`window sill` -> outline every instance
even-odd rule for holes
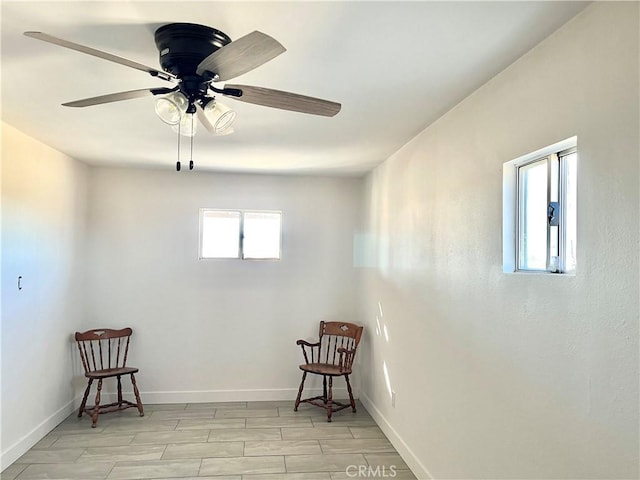
[[[571,272],[561,272],[539,271],[534,271],[518,270],[516,271],[504,271],[502,272],[508,275],[525,276],[534,276],[538,275],[543,276],[568,277],[575,277],[576,275],[575,271]]]

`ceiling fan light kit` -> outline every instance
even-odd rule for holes
[[[219,134],[223,133],[226,130],[232,125],[236,117],[236,112],[227,106],[215,100],[208,101],[203,109],[206,117],[208,119],[212,126],[214,133]]]
[[[225,135],[232,132],[231,125],[235,119],[236,112],[217,101],[216,94],[239,101],[284,110],[330,117],[334,116],[342,109],[339,103],[278,90],[244,85],[226,85],[218,88],[214,83],[229,80],[255,69],[287,50],[282,45],[270,36],[258,31],[252,32],[234,41],[224,33],[211,27],[189,23],[171,23],[156,29],[154,37],[159,56],[160,70],[105,52],[39,32],[23,32],[26,36],[74,50],[145,72],[154,77],[177,84],[172,88],[153,88],[121,92],[64,103],[66,107],[82,107],[115,102],[148,96],[164,95],[155,100],[155,111],[162,121],[172,126],[183,135],[194,136],[196,128],[196,116],[205,129],[215,135]],[[189,166],[193,168],[192,159]]]
[[[155,109],[156,113],[162,121],[170,125],[176,125],[180,123],[188,108],[189,104],[189,100],[182,93],[175,91],[165,96],[157,98],[155,101]]]
[[[194,137],[197,131],[197,122],[193,114],[185,114],[180,121],[176,125],[172,125],[172,129],[177,133],[183,136]]]

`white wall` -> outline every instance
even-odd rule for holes
[[[8,125],[2,123],[2,296],[1,345],[2,375],[1,404],[2,468],[9,465],[70,413],[74,397],[72,386],[72,358],[74,345],[69,337],[82,324],[83,268],[82,261],[86,214],[86,187],[87,167],[31,138]],[[22,291],[17,288],[17,276],[22,276]]]
[[[638,3],[595,3],[412,140],[367,177],[365,190],[367,226],[362,236],[369,239],[362,254],[369,266],[362,275],[364,317],[368,328],[360,361],[370,366],[361,383],[361,398],[382,424],[420,478],[590,478],[638,478],[638,385],[639,197],[638,190],[639,72]],[[504,162],[574,135],[578,137],[579,160],[578,215],[578,268],[576,276],[504,274],[501,267],[502,167]],[[397,392],[396,408],[391,407],[389,390]]]
[[[326,318],[353,321],[357,310],[356,271],[353,266],[353,239],[361,213],[361,179],[261,176],[165,171],[95,168],[91,174],[90,210],[87,273],[87,314],[84,327],[131,326],[135,331],[130,363],[140,368],[139,385],[145,402],[182,402],[260,399],[294,399],[300,379],[301,352],[294,342],[299,338],[317,338],[318,321]],[[198,260],[198,210],[202,208],[283,210],[283,248],[281,261]]]

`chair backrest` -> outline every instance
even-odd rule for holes
[[[321,321],[319,332],[320,354],[320,362],[335,365],[339,365],[341,358],[338,348],[343,348],[354,353],[342,359],[344,368],[351,368],[355,355],[355,351],[358,345],[363,331],[363,327],[355,324],[343,322],[327,322]]]
[[[75,339],[77,343],[84,369],[86,373],[102,370],[118,368],[122,368],[126,366],[130,337],[132,333],[132,328],[126,328],[118,330],[104,328],[75,333]]]

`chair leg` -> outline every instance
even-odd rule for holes
[[[131,380],[137,404],[137,406],[139,413],[141,417],[144,416],[143,406],[140,397],[138,388],[136,382],[135,377],[133,373],[131,373]]]
[[[326,405],[328,420],[327,418],[328,423],[332,421],[331,417],[333,412],[332,407],[332,389],[333,377],[329,376],[328,390],[327,407]]]
[[[87,400],[93,380],[94,379],[90,379],[89,378],[87,387],[84,394],[83,399],[81,403],[80,408],[78,412],[78,418],[81,418],[85,408]]]
[[[327,395],[327,378],[325,374],[323,377],[323,403],[327,403],[328,396]]]
[[[303,391],[304,384],[307,374],[306,370],[303,373],[302,380],[300,384],[296,400],[295,402],[294,411],[298,411],[298,408],[301,400],[301,396]]]
[[[121,377],[119,374],[117,377],[117,395],[118,407],[121,408],[122,406],[123,401],[122,396],[122,392]]]
[[[101,394],[102,384],[102,379],[100,378],[98,382],[96,398],[95,399],[95,404],[94,409],[92,413],[92,428],[96,428],[99,412],[99,407]]]
[[[356,407],[355,402],[353,396],[352,390],[348,375],[345,375],[345,378],[347,386],[350,402],[352,409],[353,413],[357,412],[356,411]]]

